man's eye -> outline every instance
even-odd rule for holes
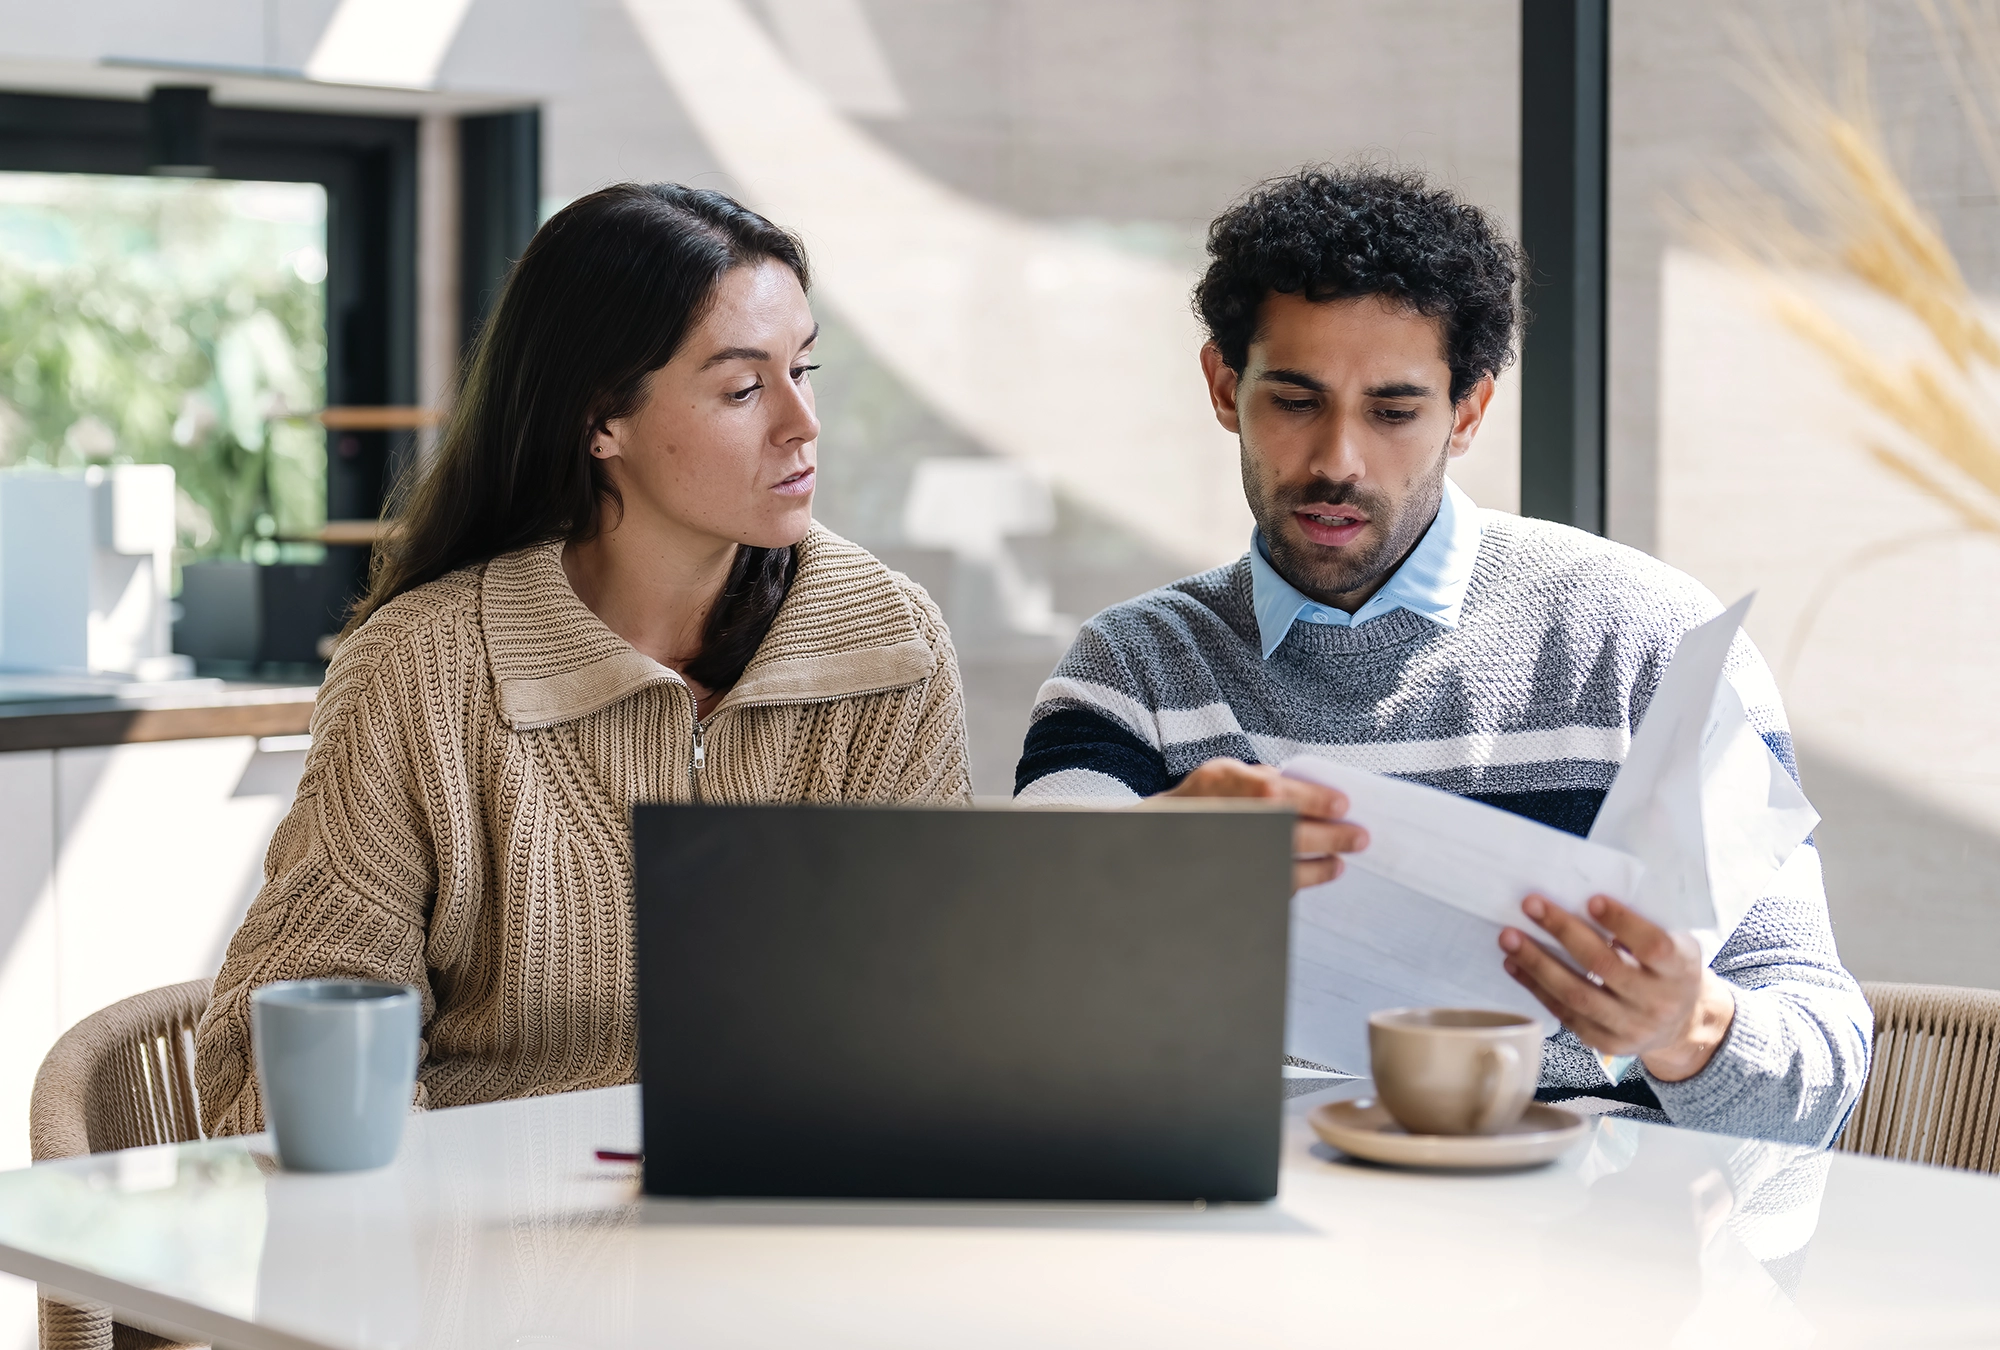
[[[1387,408],[1378,410],[1377,415],[1386,421],[1393,423],[1404,423],[1414,420],[1418,415],[1418,411],[1414,409],[1406,409]]]
[[[1316,406],[1316,401],[1312,399],[1289,399],[1274,396],[1274,402],[1278,408],[1287,412],[1304,413],[1313,411]]]

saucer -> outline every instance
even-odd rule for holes
[[[1395,1122],[1380,1102],[1370,1097],[1321,1105],[1308,1114],[1309,1125],[1324,1142],[1354,1157],[1379,1163],[1440,1168],[1500,1168],[1538,1165],[1556,1158],[1587,1131],[1586,1121],[1575,1113],[1542,1103],[1531,1103],[1518,1121],[1495,1134],[1479,1136],[1412,1135]]]

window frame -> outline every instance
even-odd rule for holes
[[[417,118],[218,105],[209,108],[209,160],[218,179],[318,183],[327,191],[326,396],[329,405],[414,404],[417,400]],[[0,91],[0,171],[148,175],[148,106],[146,101]],[[373,519],[381,514],[396,466],[396,443],[408,437],[386,432],[329,433],[326,512],[329,519]]]

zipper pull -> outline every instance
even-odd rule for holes
[[[693,772],[699,773],[705,761],[704,729],[699,717],[694,722]]]

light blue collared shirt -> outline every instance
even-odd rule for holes
[[[1473,569],[1481,532],[1481,510],[1447,477],[1437,517],[1418,544],[1387,582],[1353,614],[1312,600],[1288,583],[1270,563],[1260,536],[1253,530],[1250,560],[1253,582],[1253,602],[1264,658],[1269,659],[1297,621],[1351,627],[1400,609],[1408,609],[1447,628],[1455,628]]]

